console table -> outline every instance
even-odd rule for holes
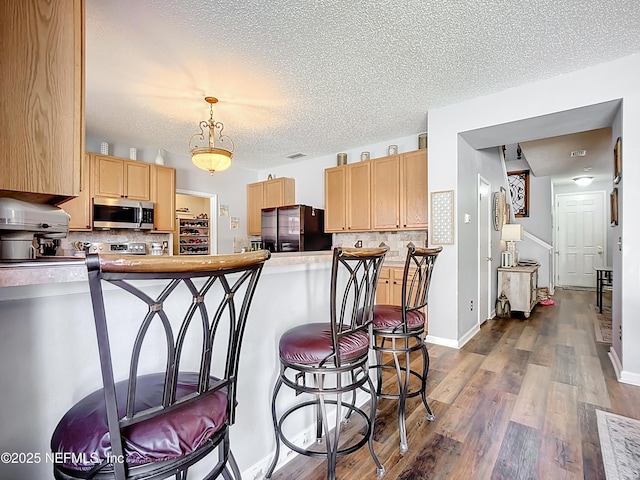
[[[498,295],[504,292],[510,302],[511,311],[520,311],[524,313],[525,318],[529,318],[530,314],[537,302],[537,289],[538,281],[537,277],[539,265],[526,266],[504,267],[498,268]]]

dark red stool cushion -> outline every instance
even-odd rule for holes
[[[130,466],[140,465],[178,458],[193,452],[224,427],[227,417],[227,392],[220,390],[200,400],[123,429],[123,438],[125,445],[125,455]],[[62,465],[69,469],[79,471],[89,470],[109,456],[113,456],[108,430],[103,389],[90,394],[75,405],[63,416],[52,436],[51,447],[53,452],[67,452],[68,463]],[[161,404],[164,381],[164,373],[139,376],[134,411],[138,411]],[[198,373],[180,373],[176,394],[178,399],[197,391]],[[124,417],[126,406],[127,382],[120,382],[115,385],[119,417]]]
[[[373,326],[374,330],[389,331],[401,326],[402,322],[402,307],[394,305],[374,305]],[[425,323],[425,314],[421,311],[416,310],[407,312],[407,326],[409,330],[416,330],[424,327]]]
[[[333,354],[331,325],[327,323],[312,323],[298,326],[287,331],[281,336],[279,344],[280,357],[288,362],[309,365],[317,365]],[[369,337],[366,331],[361,330],[340,337],[339,346],[340,359],[345,362],[359,358],[367,354],[369,346]]]

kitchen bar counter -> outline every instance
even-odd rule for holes
[[[72,282],[87,281],[86,269],[83,257],[41,257],[35,261],[7,262],[0,263],[0,287],[11,287]],[[300,252],[276,253],[272,254],[271,259],[265,263],[265,268],[275,267],[317,264],[331,262],[332,251],[321,251],[319,252]]]
[[[0,275],[5,285],[10,282],[17,286],[0,287],[0,380],[12,386],[4,390],[0,406],[0,452],[36,453],[45,459],[52,432],[64,412],[78,400],[100,386],[100,371],[85,264],[82,258],[49,262],[39,261],[1,266]],[[260,478],[270,463],[275,446],[271,416],[271,398],[278,371],[278,344],[280,336],[289,329],[302,324],[327,321],[329,312],[331,266],[332,252],[274,254],[265,264],[253,300],[241,355],[237,397],[239,414],[230,433],[235,456],[244,478]],[[44,462],[37,464],[0,464],[0,478],[32,479],[51,478],[51,465]],[[105,285],[105,292],[117,314],[117,321],[136,322],[138,306],[117,289]],[[312,438],[316,423],[309,419],[298,418],[292,425],[303,437]],[[158,348],[158,362],[163,365],[166,345],[151,333],[145,341],[145,348]],[[159,280],[143,285],[155,299],[167,283]],[[282,396],[277,407],[286,411],[292,400]],[[24,429],[23,418],[33,418],[29,429]],[[117,357],[128,353],[126,348],[111,353]],[[197,352],[187,362],[200,361]],[[188,294],[184,290],[182,299],[188,302]],[[116,370],[115,375],[121,378],[122,372]],[[147,372],[156,366],[146,365]],[[119,365],[120,371],[128,365]]]

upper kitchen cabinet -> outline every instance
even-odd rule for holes
[[[93,190],[93,195],[99,197],[107,197],[126,198],[131,200],[150,201],[151,196],[150,187],[150,164],[137,161],[131,161],[115,157],[95,154],[92,164]]]
[[[371,229],[371,161],[367,161],[331,168],[325,170],[325,232],[366,231]]]
[[[277,207],[285,205],[290,205],[295,203],[295,179],[282,177],[263,182],[263,208],[268,208]]]
[[[84,155],[82,166],[82,180],[79,195],[70,199],[59,205],[66,213],[70,215],[69,230],[74,231],[92,231],[91,189],[90,176],[91,154],[88,153]]]
[[[0,196],[7,196],[42,203],[57,203],[80,192],[81,164],[84,153],[84,2],[80,0],[3,0],[0,4],[1,27],[0,32],[2,73],[0,82],[3,98],[0,125],[0,156],[3,173],[0,177]]]
[[[151,165],[151,200],[154,204],[154,231],[170,233],[175,230],[176,192],[176,184],[175,182],[176,170],[170,167],[155,165]]]
[[[426,229],[428,226],[428,218],[427,214],[428,206],[428,153],[427,149],[419,149],[419,150],[402,154],[400,157],[400,207],[399,211],[400,217],[400,229],[413,230]]]
[[[427,149],[347,165],[325,169],[325,230],[330,232],[419,230],[427,228]]]
[[[422,149],[413,152],[381,158],[372,161],[372,180],[373,230],[414,230],[427,228],[427,149]]]
[[[275,179],[249,184],[247,186],[247,235],[261,235],[261,209],[295,204],[295,179],[283,177]]]
[[[398,154],[393,156],[386,157],[372,161],[372,192],[373,230],[397,230],[400,226],[400,163]]]

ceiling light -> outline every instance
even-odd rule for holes
[[[227,169],[231,164],[232,154],[234,147],[233,141],[228,136],[223,134],[224,125],[220,122],[213,120],[213,104],[217,103],[218,99],[214,97],[205,97],[205,101],[210,104],[210,116],[209,120],[200,122],[200,132],[193,135],[190,140],[189,145],[191,152],[193,164],[199,168],[209,171],[212,175],[216,171],[221,171]],[[217,140],[219,143],[230,142],[231,150],[214,146],[215,129],[219,130]],[[208,141],[208,145],[201,147],[197,145],[192,145],[195,138]],[[207,132],[205,139],[205,128]]]
[[[594,177],[590,176],[581,176],[573,178],[573,181],[579,186],[587,186],[591,184],[593,180]]]

